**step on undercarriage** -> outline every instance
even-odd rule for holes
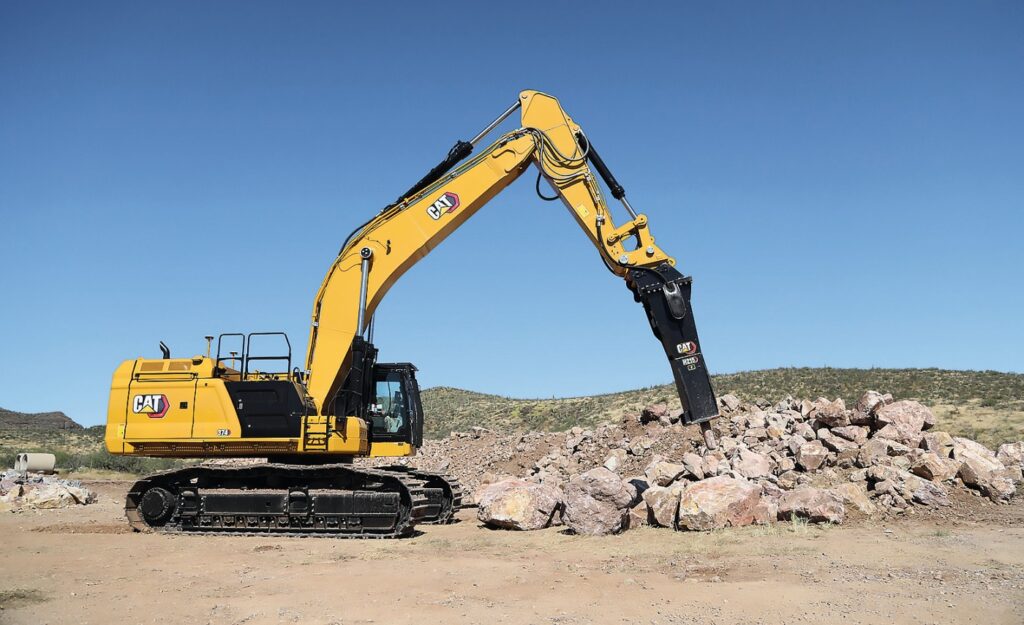
[[[438,518],[444,514],[443,502],[431,503],[431,490],[440,491],[439,487],[430,488],[412,472],[390,471],[366,468],[357,469],[348,463],[312,466],[268,463],[241,467],[196,466],[149,475],[134,484],[127,495],[125,511],[131,526],[140,531],[281,535],[325,535],[341,537],[384,538],[409,536],[417,523],[427,522],[436,507]]]

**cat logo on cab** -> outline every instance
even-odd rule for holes
[[[169,405],[166,395],[160,394],[146,394],[144,395],[135,395],[132,404],[134,413],[147,415],[151,418],[163,418],[168,411]]]

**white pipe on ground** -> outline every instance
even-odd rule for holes
[[[47,453],[22,453],[17,456],[15,464],[15,470],[25,472],[32,472],[53,474],[55,470],[55,455]]]

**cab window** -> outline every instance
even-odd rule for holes
[[[396,371],[388,371],[375,381],[375,391],[373,400],[369,411],[373,432],[378,437],[399,434],[405,431],[408,418],[407,411],[407,402],[403,388],[401,372]]]

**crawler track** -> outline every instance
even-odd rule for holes
[[[427,471],[399,465],[379,468],[383,471],[409,476],[424,483],[430,505],[428,512],[421,523],[428,524],[448,524],[454,522],[454,515],[462,506],[463,491],[457,478],[445,473]]]
[[[302,465],[268,463],[242,467],[198,466],[152,474],[134,483],[127,496],[125,510],[130,524],[135,530],[171,533],[200,533],[274,535],[322,535],[359,538],[395,538],[409,535],[416,524],[427,520],[432,507],[425,484],[410,473],[363,468],[358,470],[350,464]]]

